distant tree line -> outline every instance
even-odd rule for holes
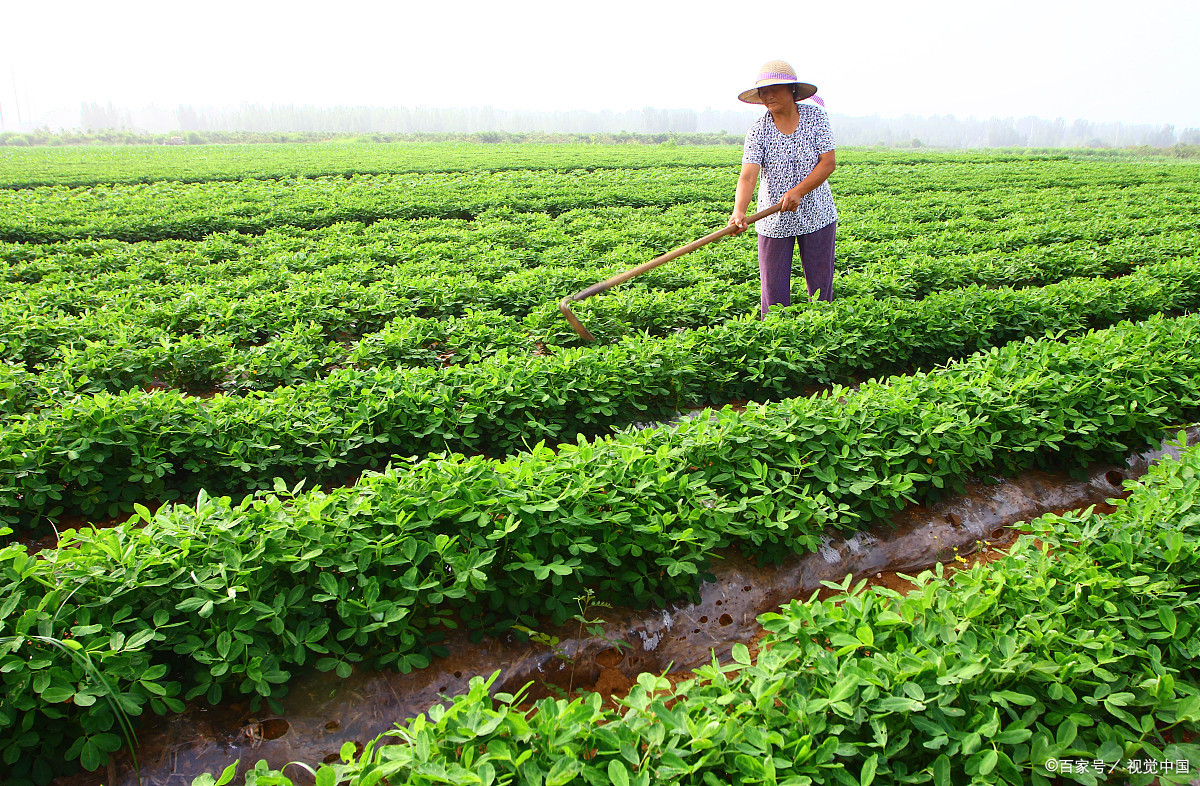
[[[302,131],[370,134],[525,132],[561,133],[691,133],[720,130],[715,128],[699,128],[699,114],[691,109],[671,110],[650,108],[624,112],[579,110],[562,112],[506,111],[489,107],[471,108],[344,107],[326,108],[294,105],[270,106],[248,104],[232,109],[209,109],[179,107],[177,127],[184,130]]]
[[[973,118],[961,119],[951,116],[886,118],[840,116],[835,114],[830,117],[839,144],[899,147],[977,148],[1009,147],[1100,148],[1124,148],[1142,146],[1161,148],[1200,144],[1200,128],[1186,128],[1178,132],[1173,125],[1160,126],[1117,123],[1096,123],[1080,120],[1068,123],[1061,118],[1053,120],[1032,117],[977,120]]]
[[[740,136],[761,113],[753,110],[732,111],[646,108],[627,112],[599,111],[541,112],[497,110],[490,107],[450,109],[426,108],[334,107],[244,105],[235,109],[178,108],[177,127],[184,130],[306,131],[344,133],[470,133],[493,132],[596,133],[732,133]],[[834,115],[830,118],[839,145],[856,146],[971,148],[988,147],[1167,147],[1177,144],[1200,144],[1200,128],[1177,130],[1172,126],[1054,120],[1032,117],[977,120],[950,116],[887,118]]]
[[[700,144],[737,142],[759,113],[753,110],[661,109],[548,112],[500,110],[489,107],[453,108],[268,106],[253,104],[221,109],[181,106],[173,112],[150,110],[139,113],[109,104],[86,103],[81,106],[81,131],[0,133],[0,145],[69,144],[152,144],[170,140],[193,144],[203,143],[317,141],[324,139],[355,137],[376,141],[455,138],[481,142],[564,141]],[[959,149],[982,148],[1188,148],[1200,145],[1200,127],[1177,130],[1174,126],[1053,120],[1032,117],[979,120],[949,116],[886,118],[833,114],[829,115],[839,146],[922,147]]]

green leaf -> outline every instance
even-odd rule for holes
[[[150,629],[143,629],[138,631],[128,638],[123,646],[126,651],[142,649],[144,646],[155,638],[155,632]]]
[[[994,749],[990,748],[982,753],[978,769],[979,775],[986,775],[992,772],[996,765],[998,760],[998,752]]]
[[[627,768],[623,762],[614,758],[609,763],[607,770],[609,781],[616,786],[629,786],[630,782],[630,774]]]
[[[889,696],[882,698],[879,702],[880,709],[889,712],[907,712],[923,710],[925,705],[921,702],[916,701],[910,698],[898,696]]]
[[[218,778],[214,786],[224,786],[229,783],[234,779],[240,760],[236,760],[226,767]]]
[[[874,780],[878,763],[879,754],[874,754],[866,760],[863,765],[860,777],[860,782],[861,786],[869,786]]]
[[[336,578],[331,574],[327,572],[319,573],[318,582],[322,590],[327,594],[333,596],[338,596],[338,584]]]
[[[860,679],[854,675],[849,675],[839,680],[829,695],[828,700],[832,703],[842,701],[850,696],[860,683]]]
[[[186,613],[193,612],[203,606],[207,601],[205,598],[194,596],[181,601],[176,606],[176,610]]]
[[[999,691],[994,691],[990,694],[994,700],[998,699],[1006,702],[1023,706],[1031,706],[1036,703],[1037,699],[1029,695],[1008,690],[1003,690]]]
[[[933,764],[933,776],[935,786],[950,786],[951,766],[950,760],[946,754],[940,754]]]
[[[1108,740],[1101,745],[1097,752],[1097,757],[1108,763],[1120,762],[1124,754],[1123,746],[1119,743],[1113,740]]]
[[[1125,707],[1136,698],[1134,693],[1128,692],[1118,692],[1108,695],[1104,700],[1105,706],[1111,710],[1112,707]]]
[[[53,685],[53,683],[40,693],[43,700],[50,703],[60,703],[66,701],[75,695],[75,691],[68,686]]]
[[[1055,740],[1059,748],[1065,750],[1073,743],[1076,738],[1078,730],[1077,726],[1073,720],[1066,719],[1057,727]]]
[[[348,764],[353,762],[357,748],[354,741],[346,741],[341,747],[339,751],[339,759],[344,763]]]
[[[564,786],[580,774],[583,769],[583,763],[578,760],[563,755],[555,761],[546,777],[545,786]]]
[[[1173,610],[1163,604],[1158,609],[1158,617],[1163,626],[1171,635],[1175,635],[1177,628],[1177,618]]]
[[[1027,728],[1010,728],[1000,732],[990,739],[994,743],[1008,745],[1016,744],[1024,742],[1032,737],[1032,731]]]

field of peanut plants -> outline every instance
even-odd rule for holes
[[[1188,160],[1054,154],[841,151],[832,184],[840,213],[835,303],[800,304],[759,322],[755,243],[749,235],[712,244],[574,308],[598,340],[584,344],[556,310],[560,298],[725,225],[741,154],[738,147],[334,145],[0,150],[0,563],[0,766],[5,784],[43,783],[76,770],[102,770],[147,717],[251,695],[270,706],[299,671],[426,667],[451,627],[492,635],[570,618],[585,592],[602,604],[655,605],[692,597],[718,551],[733,547],[769,563],[814,550],[822,533],[878,526],[903,507],[962,490],[970,479],[1120,460],[1198,420],[1200,403],[1200,164]],[[838,599],[798,601],[763,619],[770,633],[756,661],[744,650],[675,687],[648,673],[616,712],[591,697],[540,700],[533,711],[484,682],[398,730],[399,744],[347,747],[338,763],[309,762],[317,783],[686,784],[1184,782],[1200,773],[1200,503],[1200,452],[1157,466],[1107,518],[1090,512],[1040,518],[1004,559],[948,577],[933,571],[909,595],[859,585]],[[708,405],[714,414],[658,429],[630,427]],[[290,783],[289,777],[260,767],[247,783]]]

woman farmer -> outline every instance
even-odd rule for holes
[[[791,305],[790,287],[794,245],[798,245],[809,297],[831,302],[837,213],[826,178],[835,170],[835,148],[826,113],[819,106],[797,103],[816,94],[816,86],[799,81],[789,63],[775,59],[762,66],[754,87],[737,96],[742,102],[765,105],[767,112],[747,131],[741,169],[736,188],[734,209],[728,223],[736,227],[735,235],[747,229],[746,214],[756,182],[762,174],[757,203],[760,209],[781,203],[780,212],[760,220],[757,225],[761,290],[761,312],[764,317],[772,305]]]

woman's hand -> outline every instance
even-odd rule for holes
[[[780,203],[780,208],[781,212],[792,212],[798,210],[802,198],[807,192],[801,190],[801,186],[799,185],[787,191],[783,196]]]
[[[816,164],[810,174],[806,177],[796,186],[786,192],[781,200],[781,212],[792,212],[799,208],[801,199],[824,183],[836,167],[835,155],[834,151],[828,151],[820,155]]]
[[[749,225],[746,219],[751,198],[760,173],[760,165],[751,163],[743,163],[740,171],[735,193],[734,207],[728,225],[735,228],[731,235],[737,235],[746,230]]]

